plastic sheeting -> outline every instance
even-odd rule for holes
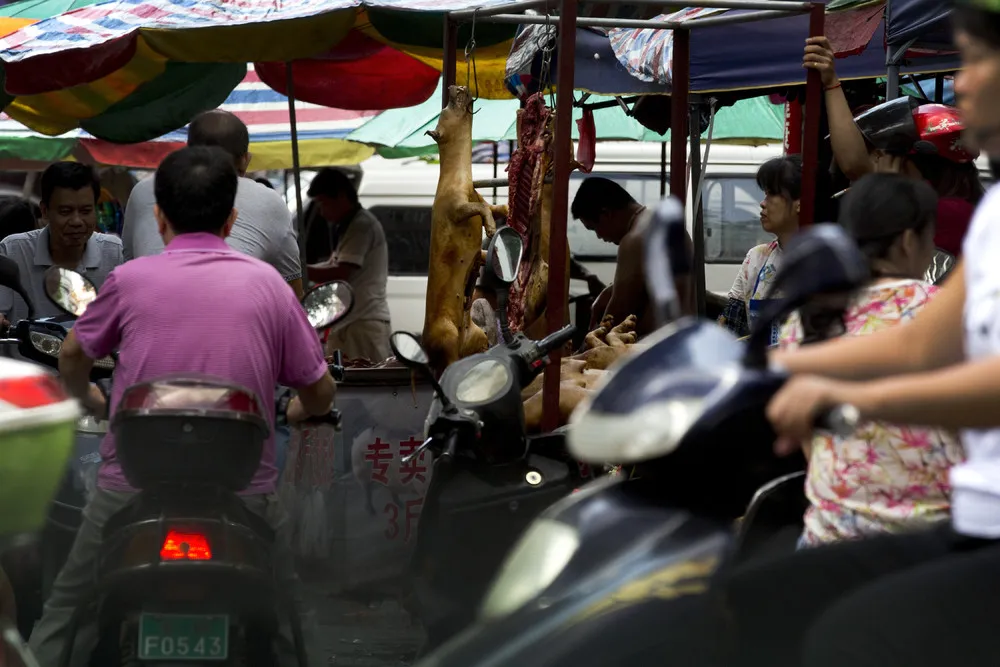
[[[428,386],[418,385],[414,391],[405,379],[397,385],[365,386],[339,384],[336,405],[344,413],[343,429],[340,433],[327,426],[293,430],[279,489],[280,499],[294,522],[293,547],[297,557],[327,563],[333,588],[346,590],[393,581],[404,575],[413,548],[419,516],[430,477],[431,458],[429,453],[405,466],[400,459],[421,444],[425,420],[433,394]]]

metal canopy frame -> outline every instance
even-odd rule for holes
[[[687,145],[689,137],[696,154],[701,152],[699,127],[689,122],[690,31],[697,28],[750,22],[809,13],[809,36],[821,36],[824,31],[825,7],[822,3],[784,0],[692,0],[688,1],[638,0],[522,0],[493,6],[453,11],[444,14],[443,105],[447,106],[448,88],[456,82],[458,26],[463,23],[550,24],[558,27],[558,63],[556,83],[556,124],[554,142],[554,198],[550,223],[549,275],[565,276],[568,250],[567,232],[568,188],[570,178],[572,142],[571,136],[577,27],[660,29],[674,31],[671,95],[671,137],[685,139],[670,141],[670,193],[687,206]],[[815,196],[822,89],[819,72],[808,70],[802,152],[803,167],[800,217],[806,225],[812,223]],[[578,7],[588,4],[617,5],[653,5],[659,10],[691,7],[748,10],[744,13],[691,19],[685,22],[627,19],[577,17]],[[544,374],[543,393],[543,431],[553,431],[558,425],[561,350],[553,353]],[[568,281],[550,280],[547,289],[547,331],[553,332],[562,327],[567,318]],[[699,302],[704,298],[704,237],[702,215],[694,215],[694,265]],[[545,14],[525,14],[530,10],[546,10]]]

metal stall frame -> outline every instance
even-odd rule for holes
[[[690,30],[702,27],[728,25],[809,13],[809,36],[821,36],[824,30],[825,6],[818,2],[783,0],[618,0],[520,0],[498,5],[446,12],[444,21],[443,88],[443,105],[447,105],[448,88],[456,82],[458,25],[469,22],[515,24],[552,24],[558,28],[558,50],[554,175],[555,184],[550,233],[549,263],[550,275],[565,276],[568,250],[567,232],[568,190],[571,168],[571,138],[577,27],[632,28],[674,31],[671,115],[671,137],[684,137],[670,144],[670,193],[687,206],[686,176],[688,139],[700,148],[700,134],[696,126],[689,132]],[[803,169],[800,217],[806,225],[812,223],[816,182],[822,85],[818,71],[809,70],[807,74],[805,114],[802,149]],[[577,17],[578,6],[587,4],[618,5],[654,5],[660,10],[692,7],[749,10],[744,13],[696,18],[682,22],[652,20]],[[558,422],[562,350],[553,352],[545,370],[543,389],[543,431],[555,430]],[[566,281],[550,279],[547,290],[547,331],[553,332],[565,325],[569,287]],[[695,271],[703,273],[704,243],[702,223],[694,228]],[[534,9],[546,9],[546,14],[524,14]]]

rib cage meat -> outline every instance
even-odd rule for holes
[[[520,233],[524,244],[524,252],[517,282],[512,286],[508,308],[508,319],[512,331],[520,331],[528,324],[524,320],[528,284],[539,263],[535,258],[542,259],[539,253],[542,191],[546,174],[551,164],[551,149],[553,112],[545,105],[543,94],[537,93],[528,98],[523,109],[518,111],[517,127],[518,145],[510,160],[507,170],[509,177],[508,225]]]

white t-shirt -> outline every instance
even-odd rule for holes
[[[963,246],[966,276],[966,299],[964,313],[965,354],[968,359],[976,360],[1000,354],[1000,187],[993,186],[976,210]],[[952,509],[954,527],[960,533],[977,537],[1000,538],[1000,428],[965,430],[961,436],[967,453],[967,462],[952,469],[951,482],[953,486]]]
[[[237,218],[226,241],[233,249],[272,265],[287,282],[302,277],[296,230],[284,201],[276,192],[251,179],[240,177],[235,203]],[[125,262],[137,257],[162,253],[164,246],[154,215],[155,196],[153,176],[136,184],[131,193],[125,211],[122,239]]]
[[[331,258],[334,264],[347,263],[361,267],[349,280],[354,294],[354,305],[350,315],[335,326],[334,330],[341,329],[356,321],[371,320],[390,322],[390,313],[387,301],[388,255],[387,243],[381,223],[373,214],[360,207],[343,233]]]

